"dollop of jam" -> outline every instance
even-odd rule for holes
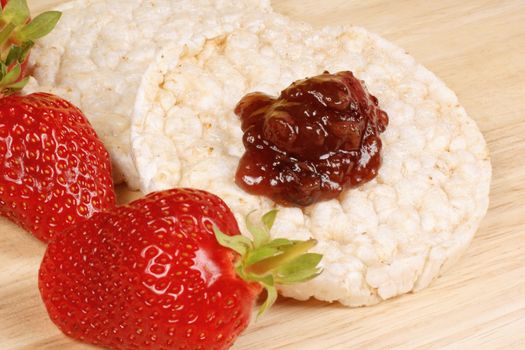
[[[388,124],[388,114],[379,108],[377,98],[368,92],[363,82],[359,80],[349,70],[333,74],[326,72],[321,75],[294,82],[277,97],[258,92],[248,94],[236,105],[235,112],[241,119],[241,126],[244,133],[243,140],[246,151],[240,161],[236,175],[236,183],[248,193],[265,196],[282,205],[306,206],[319,201],[335,198],[345,188],[355,187],[373,179],[377,175],[381,162],[381,152],[382,144],[379,134],[385,131]]]

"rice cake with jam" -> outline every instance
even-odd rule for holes
[[[232,209],[245,233],[244,216],[254,210],[263,212],[276,207],[280,210],[271,235],[293,239],[317,238],[316,251],[323,254],[323,274],[304,284],[281,288],[282,295],[302,300],[312,297],[327,301],[338,301],[347,306],[371,305],[398,295],[425,288],[444,270],[454,264],[468,246],[488,207],[491,166],[485,141],[475,123],[460,105],[456,96],[445,84],[401,49],[381,38],[359,27],[332,27],[316,30],[305,24],[299,24],[277,14],[244,17],[239,28],[221,35],[179,42],[161,53],[145,75],[138,96],[131,128],[132,152],[139,173],[141,190],[147,193],[179,186],[201,188],[221,196]],[[381,108],[389,114],[390,124],[383,135],[383,164],[374,180],[356,189],[346,190],[336,199],[322,202],[303,208],[278,206],[267,198],[248,194],[235,185],[235,170],[244,151],[239,118],[234,114],[235,105],[246,94],[257,90],[275,96],[293,81],[320,74],[326,70],[333,72],[349,70],[365,82],[369,91],[378,98]]]

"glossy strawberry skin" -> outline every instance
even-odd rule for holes
[[[38,93],[25,96],[10,96],[0,99],[0,214],[17,223],[43,241],[48,241],[66,228],[80,221],[90,217],[96,212],[113,208],[115,204],[115,199],[109,155],[93,129],[81,111],[70,103],[54,95]]]
[[[245,282],[236,276],[233,265],[237,257],[236,253],[218,244],[212,230],[213,224],[229,235],[239,235],[239,229],[232,213],[221,199],[204,191],[185,189],[155,193],[107,213],[101,213],[65,232],[61,239],[50,243],[40,268],[39,287],[50,317],[64,333],[76,339],[113,349],[188,349],[227,349],[247,326],[257,296],[261,290],[260,285]]]

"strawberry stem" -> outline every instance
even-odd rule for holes
[[[61,16],[61,13],[57,11],[50,11],[42,13],[31,20],[29,8],[26,0],[11,0],[2,8],[0,8],[0,97],[10,94],[23,89],[28,80],[28,78],[25,73],[26,60],[30,50],[36,40],[46,35],[55,27]]]
[[[246,267],[247,272],[262,275],[264,275],[273,270],[289,262],[302,255],[312,248],[317,244],[316,240],[311,239],[307,241],[296,241],[296,243],[289,246],[283,249],[281,254],[276,255],[253,264]]]
[[[253,237],[253,241],[241,235],[229,236],[220,231],[217,227],[213,227],[218,243],[240,254],[240,258],[237,262],[235,268],[239,277],[248,282],[256,282],[266,289],[267,295],[266,299],[260,308],[258,315],[262,315],[275,301],[277,297],[276,285],[283,284],[292,284],[304,282],[314,278],[321,273],[321,268],[318,266],[323,256],[315,253],[308,253],[318,242],[313,239],[305,241],[291,240],[284,238],[271,239],[270,231],[276,219],[277,211],[273,210],[264,215],[261,220],[262,225],[255,224],[250,220],[250,213],[246,219],[246,225]]]

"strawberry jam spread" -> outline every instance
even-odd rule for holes
[[[332,74],[327,73],[295,82],[283,91],[277,98],[258,92],[247,94],[236,106],[235,113],[240,117],[244,134],[243,141],[246,151],[240,161],[236,175],[236,183],[247,192],[257,195],[263,195],[282,205],[306,206],[319,201],[335,198],[345,188],[352,188],[371,180],[377,175],[381,162],[381,150],[382,144],[379,134],[385,131],[388,124],[388,115],[378,107],[378,100],[368,92],[363,82],[359,80],[349,71]]]

